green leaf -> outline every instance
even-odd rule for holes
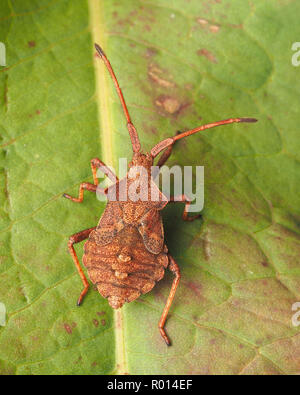
[[[237,0],[234,5],[230,0],[200,2],[196,0],[145,1],[89,0],[2,0],[0,8],[0,41],[6,45],[7,66],[0,68],[1,203],[0,216],[0,303],[4,303],[7,311],[6,326],[0,328],[0,374],[31,374],[295,374],[300,374],[300,328],[292,325],[292,305],[300,300],[300,239],[299,152],[298,123],[299,68],[293,66],[291,46],[300,36],[299,20],[300,5],[297,1]],[[149,150],[159,141],[175,134],[176,130],[187,130],[205,123],[238,116],[256,117],[260,122],[220,127],[177,142],[168,165],[205,166],[205,203],[202,219],[191,223],[181,221],[183,204],[168,206],[163,213],[167,245],[181,268],[182,278],[165,327],[173,343],[168,349],[160,336],[157,325],[172,283],[172,276],[168,273],[150,293],[114,312],[97,292],[91,289],[80,309],[75,303],[83,286],[66,248],[69,235],[96,225],[105,206],[87,191],[83,204],[76,204],[61,197],[66,192],[76,196],[80,182],[92,180],[89,160],[98,156],[109,165],[117,167],[119,157],[131,158],[131,147],[122,110],[112,82],[102,63],[92,55],[94,41],[99,42],[110,59],[123,89],[132,119],[139,133],[144,149]],[[75,247],[78,254],[82,258],[83,243]]]

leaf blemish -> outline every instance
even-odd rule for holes
[[[156,55],[159,52],[154,48],[147,48],[145,55],[146,58],[150,58]]]
[[[197,53],[199,56],[203,56],[207,58],[210,62],[215,63],[215,64],[218,63],[215,57],[211,52],[204,48],[203,48],[199,50],[198,49]]]
[[[268,267],[269,266],[268,262],[264,261],[260,263],[262,264],[261,265],[264,267]]]
[[[99,325],[99,321],[97,319],[93,319],[93,323],[95,327],[98,327]]]
[[[197,296],[201,296],[201,291],[202,287],[201,284],[198,284],[192,281],[190,281],[186,283],[187,287],[193,291]]]
[[[105,311],[100,311],[102,312],[97,312],[97,315],[100,316],[105,315]]]
[[[217,33],[219,31],[220,27],[219,25],[210,24],[208,20],[204,19],[205,18],[198,17],[196,20],[199,25],[203,28],[206,29],[208,28],[211,33]]]
[[[220,27],[216,25],[210,25],[209,30],[213,33],[217,33],[219,31]]]
[[[64,327],[65,329],[68,334],[72,334],[72,329],[70,325],[66,323],[65,322]]]
[[[161,74],[165,73],[156,65],[152,63],[151,63],[148,68],[148,75],[151,81],[165,88],[170,88],[175,87],[175,83],[167,80],[167,79],[162,78]]]
[[[158,107],[162,107],[164,111],[165,111],[170,114],[174,114],[179,111],[180,107],[181,107],[180,103],[177,99],[170,96],[161,95],[158,99],[156,99],[155,103]]]
[[[197,21],[200,25],[207,25],[208,23],[208,21],[207,20],[202,18],[198,18]]]

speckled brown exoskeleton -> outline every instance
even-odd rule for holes
[[[175,276],[170,292],[159,323],[159,331],[168,346],[170,341],[164,329],[166,318],[174,297],[180,278],[180,270],[174,259],[170,254],[164,240],[164,231],[162,222],[161,211],[169,202],[180,201],[185,202],[183,220],[192,221],[200,215],[188,216],[188,208],[191,203],[185,195],[168,199],[158,189],[151,176],[151,168],[157,155],[163,152],[156,166],[161,167],[166,161],[170,155],[174,144],[177,140],[216,126],[238,122],[256,122],[254,118],[233,118],[201,126],[166,139],[160,142],[151,149],[150,153],[142,153],[138,133],[131,121],[123,95],[110,63],[101,48],[96,43],[97,56],[103,60],[114,82],[126,119],[133,150],[133,157],[126,177],[120,180],[116,176],[102,161],[97,158],[91,160],[91,165],[94,183],[81,183],[79,191],[79,197],[75,198],[65,194],[63,196],[75,202],[82,202],[84,190],[88,190],[106,195],[108,202],[105,210],[97,226],[72,235],[69,239],[68,247],[83,283],[84,287],[78,299],[78,305],[80,305],[89,288],[89,284],[80,264],[73,245],[84,240],[88,239],[84,246],[83,263],[87,269],[90,280],[96,285],[100,294],[107,299],[111,307],[115,309],[121,308],[125,302],[131,302],[152,289],[156,283],[164,277],[165,269],[169,268]],[[120,197],[120,192],[124,186],[128,189],[139,176],[140,185],[147,195],[135,201],[129,198],[124,201]],[[98,184],[97,171],[99,169],[114,182],[109,188],[101,189]],[[134,170],[140,167],[146,170],[143,176]],[[153,190],[156,194],[156,200],[151,199]]]

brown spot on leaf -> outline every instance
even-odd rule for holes
[[[197,18],[197,22],[201,25],[205,25],[209,23],[208,22],[206,19],[201,18]]]
[[[154,48],[147,48],[146,51],[145,57],[150,58],[156,55],[159,52]]]
[[[135,20],[130,17],[122,19],[120,19],[116,22],[118,26],[124,27],[125,26],[133,26],[135,25],[134,21]]]
[[[75,364],[77,364],[81,362],[82,360],[82,356],[78,356],[80,357],[75,361]]]
[[[213,63],[217,63],[217,61],[215,57],[211,52],[204,48],[203,48],[197,51],[197,53],[198,55],[206,57],[209,61]]]
[[[70,325],[66,323],[65,322],[64,327],[65,329],[68,334],[72,334],[72,329]]]
[[[175,83],[170,81],[164,77],[164,71],[162,70],[156,65],[152,63],[151,63],[148,68],[148,75],[151,81],[165,88],[168,88],[175,87]]]
[[[162,95],[155,101],[155,103],[158,107],[162,107],[167,113],[171,114],[175,114],[180,108],[180,103],[177,99],[170,96],[166,96]]]
[[[219,31],[220,27],[216,25],[211,25],[210,24],[209,29],[212,33],[217,33]]]
[[[186,283],[186,286],[192,290],[197,296],[200,296],[201,294],[201,290],[202,286],[201,285],[196,283],[192,281],[190,281]]]
[[[105,315],[105,312],[103,311],[99,312],[97,312],[97,315],[100,316]]]
[[[239,29],[243,29],[243,24],[237,24],[239,25],[235,24],[229,24],[230,27]]]
[[[220,27],[221,26],[209,23],[209,21],[201,17],[198,17],[196,20],[199,25],[204,29],[206,30],[209,29],[209,31],[213,33],[217,33],[219,31]]]
[[[101,321],[102,326],[105,326],[106,325],[106,321],[107,320],[103,319]]]
[[[97,319],[93,319],[93,323],[95,327],[98,327],[99,325],[99,321]]]
[[[36,46],[36,42],[34,41],[29,41],[28,43],[28,47],[32,48]]]

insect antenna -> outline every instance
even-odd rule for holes
[[[109,61],[101,47],[97,44],[95,42],[95,47],[98,55],[104,62],[110,74],[116,88],[118,95],[120,99],[121,103],[127,122],[127,126],[131,140],[133,151],[134,153],[139,152],[141,147],[138,135],[136,130],[134,126],[131,121],[124,97],[121,89],[112,67]]]
[[[232,118],[224,120],[204,125],[198,127],[176,135],[176,136],[166,139],[160,142],[153,147],[151,151],[151,155],[154,159],[162,150],[175,143],[174,142],[182,138],[187,137],[198,132],[218,126],[234,123],[238,123],[243,122],[250,123],[257,122],[257,119],[253,118]]]

